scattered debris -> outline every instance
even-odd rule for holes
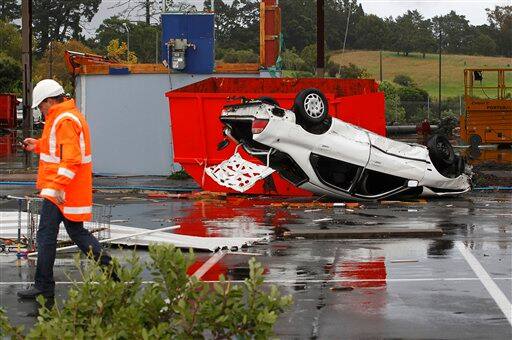
[[[110,226],[110,238],[119,239],[119,241],[112,242],[112,244],[120,244],[130,246],[147,246],[153,243],[164,243],[171,244],[181,248],[190,248],[208,250],[213,251],[217,249],[222,249],[237,250],[245,246],[249,246],[255,243],[265,242],[266,237],[201,237],[177,234],[166,232],[156,232],[152,234],[139,236],[128,239],[123,239],[123,236],[149,231],[149,229],[131,227],[112,224]],[[18,212],[14,211],[12,212],[2,212],[2,217],[0,221],[0,229],[2,232],[2,238],[13,239],[17,239],[18,229]],[[22,220],[26,221],[28,213],[22,212]],[[85,227],[95,227],[86,221]],[[59,234],[59,238],[63,236],[63,234]]]
[[[308,209],[318,209],[325,208],[323,209],[338,207],[342,207],[357,208],[361,206],[360,203],[354,202],[341,203],[323,202],[277,202],[269,204],[273,207],[285,208]]]
[[[354,239],[377,238],[405,237],[410,238],[437,237],[444,235],[441,228],[427,229],[417,229],[395,228],[362,228],[360,229],[314,229],[306,230],[288,231],[283,233],[284,238],[295,238],[320,239]]]
[[[321,218],[323,219],[318,219],[312,221],[314,222],[324,222],[331,221],[334,219],[330,218]]]
[[[330,288],[331,291],[350,291],[354,290],[354,288],[349,286],[335,286]]]

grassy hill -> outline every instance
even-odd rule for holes
[[[432,97],[437,98],[438,94],[438,54],[427,54],[424,59],[421,54],[417,53],[411,54],[409,56],[399,55],[395,52],[383,51],[383,80],[392,81],[395,76],[399,74],[408,75],[422,88],[429,92]],[[463,83],[464,80],[463,73],[464,68],[512,68],[512,58],[460,55],[442,55],[442,97],[454,97],[464,94]],[[341,51],[331,53],[331,60],[337,63],[345,64],[352,63],[367,70],[371,77],[379,81],[379,51],[346,51],[342,57]],[[484,86],[496,86],[496,78],[487,77],[484,81]],[[507,85],[512,87],[512,72],[508,73]],[[493,96],[490,92],[488,96]]]

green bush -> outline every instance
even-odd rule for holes
[[[151,262],[142,265],[134,253],[127,266],[121,267],[116,260],[113,265],[121,281],[115,282],[95,263],[88,264],[86,270],[82,270],[76,261],[84,283],[74,284],[68,293],[68,297],[60,307],[56,303],[51,309],[41,307],[37,323],[25,338],[30,339],[86,339],[148,339],[171,338],[185,339],[200,338],[268,338],[278,317],[291,302],[291,296],[281,297],[274,285],[268,291],[262,289],[263,281],[263,267],[253,259],[249,260],[250,276],[243,284],[234,285],[221,278],[219,283],[208,284],[187,275],[186,270],[194,262],[194,254],[184,253],[172,246],[151,246],[149,251]],[[4,316],[0,312],[0,332],[23,340],[20,330],[10,327]],[[148,268],[153,276],[153,283],[143,284],[141,276],[143,268]],[[37,300],[44,307],[46,303],[42,297]]]
[[[396,86],[389,82],[383,80],[379,87],[379,91],[384,92],[385,98],[386,120],[389,125],[393,122],[402,123],[405,121],[405,109],[402,107]]]
[[[342,65],[339,69],[339,76],[340,78],[351,79],[364,78],[368,78],[369,76],[365,68],[361,67],[359,67],[354,64],[350,63],[347,65]]]
[[[397,92],[400,98],[401,104],[404,107],[406,115],[406,120],[413,123],[418,115],[418,111],[422,110],[427,104],[428,99],[429,95],[425,90],[415,87],[402,87],[398,87]]]
[[[306,71],[294,71],[296,72],[292,72],[291,75],[292,78],[310,78],[315,76],[312,72]]]
[[[183,169],[175,172],[174,172],[167,177],[168,179],[177,180],[183,180],[191,178],[191,176]]]
[[[399,74],[394,77],[393,82],[401,86],[408,87],[412,87],[416,86],[415,82],[413,80],[410,76],[402,74]]]
[[[302,60],[303,60],[305,64],[303,69],[301,70],[305,71],[314,72],[316,68],[317,58],[317,49],[316,44],[313,44],[306,46],[301,52],[300,56]]]
[[[305,66],[305,63],[303,59],[299,56],[294,48],[290,49],[288,49],[284,51],[281,55],[282,59],[283,67],[286,70],[293,70],[295,71],[304,70]]]
[[[229,48],[231,49],[224,50],[223,61],[229,63],[254,63],[258,62],[259,58],[258,55],[251,50],[250,49],[246,50],[236,50]]]

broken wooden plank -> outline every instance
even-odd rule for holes
[[[366,228],[364,229],[342,229],[344,230],[336,229],[313,229],[290,231],[284,233],[284,237],[289,239],[292,238],[320,239],[357,239],[380,238],[398,238],[396,237],[407,238],[438,237],[443,235],[443,230],[438,228],[430,229],[415,229],[393,228]]]

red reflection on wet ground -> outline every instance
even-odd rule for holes
[[[213,265],[201,278],[201,280],[206,281],[215,281],[219,280],[220,276],[223,275],[226,277],[227,271],[228,270],[227,266],[220,262]],[[189,276],[195,273],[207,260],[201,261],[203,260],[197,260],[187,269],[187,273]]]
[[[175,232],[184,235],[207,237],[253,237],[261,235],[261,229],[267,227],[278,228],[289,221],[292,217],[288,211],[281,209],[270,208],[270,203],[276,202],[276,200],[258,199],[235,197],[228,196],[225,200],[210,200],[196,201],[192,206],[188,208],[188,214],[177,221],[182,227]]]
[[[357,287],[362,288],[372,288],[385,287],[387,274],[384,259],[382,256],[373,261],[353,262],[344,261],[336,265],[333,277],[347,280],[351,279],[355,281],[346,281],[342,282],[343,286]]]

